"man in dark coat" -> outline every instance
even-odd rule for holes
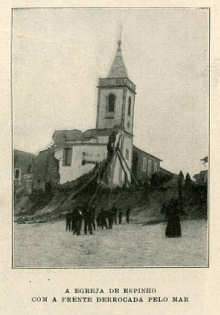
[[[129,225],[130,221],[130,215],[131,209],[132,208],[128,207],[126,213],[126,221]]]
[[[122,215],[122,210],[120,208],[119,213],[119,217],[118,215],[119,219],[119,224],[122,224],[122,219],[123,213]]]
[[[92,217],[91,212],[88,206],[85,206],[83,210],[84,226],[84,233],[87,234],[87,230],[89,230],[89,233],[92,235],[93,234],[92,229]]]
[[[110,211],[112,212],[113,216],[113,223],[117,224],[117,217],[118,209],[117,209],[115,204],[113,204],[113,206]]]
[[[97,223],[102,229],[103,231],[104,227],[107,229],[106,214],[107,216],[106,210],[105,212],[103,208],[101,208],[97,218]]]
[[[71,225],[72,217],[72,213],[67,213],[66,216],[66,231],[71,231],[72,227]]]
[[[72,228],[73,234],[80,235],[81,231],[83,217],[82,212],[79,208],[78,208],[74,210],[72,214]]]
[[[112,229],[115,215],[115,212],[111,211],[113,210],[111,209],[107,211],[107,216],[109,225],[109,229]]]
[[[95,232],[96,229],[95,220],[96,209],[94,205],[95,204],[91,205],[90,210],[91,216],[91,220],[92,226]]]

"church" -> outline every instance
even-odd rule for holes
[[[121,187],[132,181],[132,175],[138,179],[142,177],[150,176],[155,172],[160,171],[160,159],[139,149],[133,145],[133,136],[136,86],[129,78],[122,54],[122,42],[118,39],[116,53],[108,74],[106,78],[99,78],[98,86],[96,128],[87,130],[83,132],[75,129],[71,130],[56,130],[53,134],[53,153],[55,158],[58,162],[59,182],[61,184],[74,180],[94,169],[94,165],[107,159],[109,139],[114,135],[114,145],[118,147],[121,156],[116,156],[111,162],[111,177],[109,182],[109,186],[114,187]],[[42,184],[40,177],[37,182]],[[39,153],[42,157],[43,151]]]

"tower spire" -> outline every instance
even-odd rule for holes
[[[114,59],[110,70],[108,76],[110,78],[117,78],[128,77],[126,67],[123,60],[121,48],[122,40],[121,41],[122,31],[122,26],[120,23],[119,30],[119,38],[117,42],[117,49],[116,54]]]

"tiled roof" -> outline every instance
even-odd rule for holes
[[[134,150],[142,152],[142,153],[151,157],[160,161],[163,161],[161,159],[155,156],[140,149],[135,146],[133,146],[133,148]]]
[[[83,141],[81,142],[87,141],[91,139],[95,139],[100,136],[108,136],[112,133],[113,129],[109,128],[105,128],[107,129],[89,129],[83,132],[79,130],[73,129],[75,130],[56,130],[53,135],[53,139],[55,144],[59,144],[72,141]]]
[[[160,171],[163,173],[170,174],[168,175],[173,175],[177,176],[177,175],[170,171],[161,167],[160,166]]]
[[[14,156],[18,156],[24,158],[34,158],[35,156],[35,154],[28,152],[16,149],[14,149]]]
[[[53,134],[53,139],[55,143],[57,143],[69,141],[74,141],[81,140],[82,138],[82,132],[79,130],[75,129],[73,130],[55,130],[55,132]]]
[[[90,129],[84,132],[83,135],[85,137],[92,137],[103,136],[107,136],[111,135],[111,134],[113,130],[113,128],[106,128],[102,129]]]

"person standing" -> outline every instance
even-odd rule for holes
[[[178,193],[179,207],[180,209],[178,210],[182,211],[183,209],[183,192],[184,180],[184,176],[182,171],[180,171],[180,173],[178,175],[178,181],[177,179],[178,185]]]
[[[72,213],[67,213],[66,216],[66,231],[71,231],[71,223]]]
[[[71,215],[71,230],[73,234],[76,234],[77,232],[77,228],[78,212],[78,208],[74,208]]]
[[[76,235],[80,235],[82,223],[82,213],[79,208],[75,208],[73,212],[72,213],[71,220],[72,222],[71,223],[73,236],[75,233]]]
[[[109,210],[105,212],[107,212],[107,216],[109,225],[109,229],[112,229],[114,220],[114,216],[115,214],[112,210],[112,209]]]
[[[91,205],[90,211],[91,215],[91,222],[94,232],[96,229],[95,219],[96,213],[96,209],[94,205]]]
[[[113,204],[113,207],[109,210],[112,212],[113,218],[113,223],[117,224],[117,219],[118,209],[117,209],[115,204]]]
[[[106,215],[106,211],[104,211],[103,207],[102,209],[101,207],[100,212],[98,216],[98,219],[99,225],[102,229],[103,231],[104,227],[107,229]]]
[[[89,230],[90,235],[94,234],[92,232],[92,221],[90,209],[89,210],[88,206],[85,206],[83,210],[84,226],[84,234],[87,234],[87,230]]]
[[[181,237],[181,226],[178,208],[178,201],[172,198],[170,201],[166,211],[167,225],[165,232],[166,237]]]
[[[119,217],[118,215],[119,219],[119,224],[122,224],[122,217],[123,215],[121,210],[119,210]]]
[[[76,210],[75,219],[75,229],[74,233],[77,235],[80,235],[81,231],[83,217],[82,213],[83,212],[79,209]]]
[[[130,207],[128,207],[126,213],[126,221],[129,225],[130,221],[130,213],[131,211]]]

